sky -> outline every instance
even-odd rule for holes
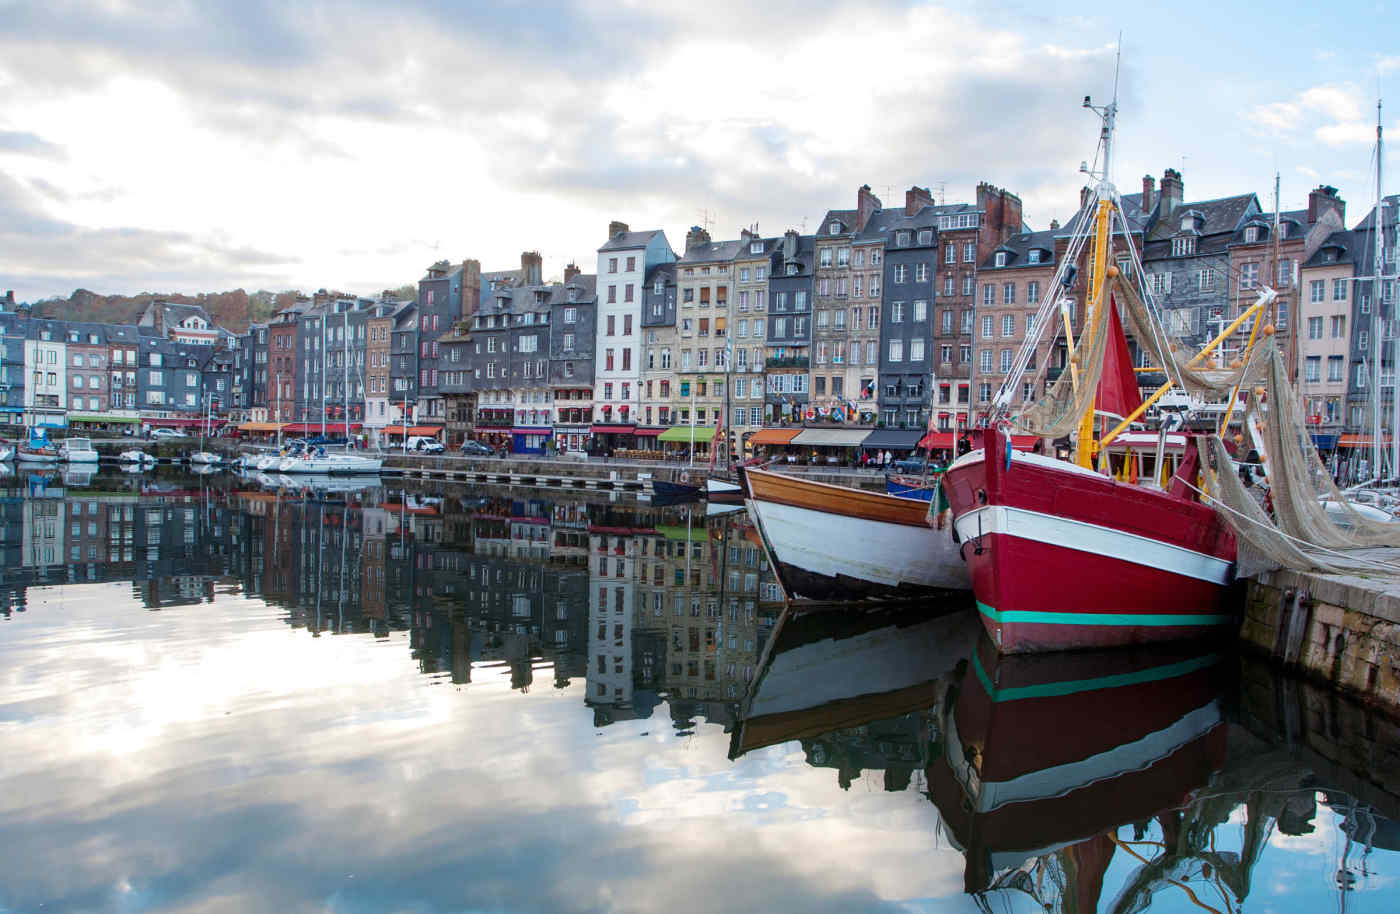
[[[591,272],[609,220],[664,230],[678,249],[689,225],[706,224],[717,240],[754,225],[765,235],[815,228],[826,209],[852,207],[861,183],[895,207],[912,184],[930,187],[948,203],[973,199],[980,180],[1020,194],[1031,229],[1068,218],[1078,202],[1079,162],[1093,157],[1098,124],[1079,103],[1113,96],[1116,41],[1123,36],[1114,178],[1125,193],[1171,166],[1182,171],[1188,201],[1254,191],[1269,210],[1277,171],[1284,209],[1301,208],[1318,182],[1339,186],[1354,224],[1374,195],[1375,98],[1392,93],[1384,122],[1393,137],[1400,107],[1400,16],[1394,3],[1338,2],[1300,7],[1226,2],[1118,5],[1097,10],[1051,1],[946,5],[892,0],[710,0],[702,5],[641,0],[476,3],[447,0],[300,2],[293,0],[0,0],[0,285],[24,302],[86,289],[107,293],[333,288],[365,295],[416,281],[434,260],[477,258],[487,270],[517,267],[521,251],[540,250],[548,278],[574,260]]]

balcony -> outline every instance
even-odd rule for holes
[[[779,369],[786,368],[807,370],[810,366],[810,359],[806,356],[789,356],[791,357],[771,358],[766,359],[764,364],[766,369]]]

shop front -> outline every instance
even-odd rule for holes
[[[515,454],[530,455],[540,455],[545,453],[546,447],[554,432],[553,427],[516,427],[511,429],[511,452]]]
[[[690,459],[707,458],[717,429],[713,426],[691,426],[687,425],[668,428],[657,436],[657,440],[667,458],[673,459],[686,458]]]
[[[870,434],[871,429],[823,428],[804,428],[792,439],[791,444],[796,450],[798,461],[814,464],[839,465],[849,465],[855,461],[858,448]]]

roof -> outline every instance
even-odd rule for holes
[[[901,229],[912,230],[936,228],[940,208],[932,205],[927,205],[911,216],[906,214],[903,208],[888,208],[878,210],[871,214],[864,229],[855,235],[857,243],[864,241],[884,240],[890,232]],[[952,209],[955,207],[944,207],[940,209]],[[967,205],[957,205],[961,209]]]
[[[1180,232],[1180,217],[1190,211],[1198,213],[1203,220],[1202,235],[1233,233],[1242,225],[1248,215],[1260,211],[1256,195],[1251,192],[1229,197],[1183,203],[1178,205],[1167,218],[1158,218],[1147,238],[1148,241],[1167,240]],[[1142,194],[1134,195],[1140,204]]]
[[[988,257],[979,265],[979,269],[1006,269],[1024,267],[1042,267],[1055,264],[1055,230],[1045,230],[1036,232],[1025,232],[1012,236],[996,247]],[[1041,259],[1035,263],[1029,263],[1028,252],[1034,249],[1042,251]],[[996,253],[1004,253],[1008,255],[1004,266],[996,267]]]
[[[1151,220],[1152,213],[1143,213],[1142,208],[1142,193],[1121,195],[1123,213],[1133,234],[1142,234]],[[1082,208],[1063,225],[1056,233],[1057,238],[1069,237],[1075,234],[1079,222],[1093,211],[1091,206],[1088,210]]]
[[[673,262],[655,264],[646,271],[644,282],[647,286],[651,286],[655,281],[658,275],[665,276],[668,283],[674,281],[675,263]]]
[[[688,249],[676,262],[682,264],[721,262],[732,261],[738,252],[743,242],[736,240],[712,242],[697,244]]]
[[[848,234],[854,232],[858,213],[853,208],[843,210],[828,210],[821,221],[816,235],[823,237],[833,237],[830,227],[833,220],[838,220],[843,223],[845,231],[837,234]]]
[[[664,232],[660,229],[655,230],[633,231],[621,232],[613,236],[598,249],[599,252],[627,250],[645,248],[655,236]]]

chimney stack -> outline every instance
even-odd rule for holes
[[[1003,242],[1012,236],[1021,233],[1023,226],[1023,207],[1020,198],[1006,190],[985,182],[979,182],[976,194],[978,207],[983,213],[983,227],[996,242]]]
[[[536,286],[542,284],[542,258],[539,252],[528,251],[521,254],[521,284],[528,286]]]
[[[1345,207],[1345,201],[1338,196],[1337,188],[1326,185],[1320,185],[1310,193],[1308,204],[1308,224],[1315,224],[1329,211],[1336,213],[1340,222],[1344,227]]]
[[[698,245],[710,243],[711,238],[708,232],[703,228],[699,226],[692,226],[687,234],[685,244],[685,251],[688,252]]]
[[[623,222],[614,220],[609,223],[608,237],[610,240],[616,237],[620,234],[626,233],[629,229],[628,225]]]
[[[0,311],[13,311],[15,306],[14,290],[7,290],[3,298],[0,298]]]
[[[932,205],[934,202],[929,189],[913,186],[905,194],[905,216],[914,216],[925,206]]]
[[[472,318],[478,311],[480,306],[481,292],[481,268],[479,260],[468,258],[462,261],[462,297],[460,318]]]
[[[799,235],[796,230],[789,229],[784,233],[783,250],[783,258],[785,263],[790,262],[795,260],[797,256]]]
[[[882,208],[882,203],[873,193],[869,185],[865,184],[858,189],[855,228],[856,232],[863,231],[871,215]]]
[[[1155,180],[1153,176],[1149,174],[1142,177],[1142,198],[1141,211],[1144,213],[1150,213],[1154,205],[1155,187]]]
[[[581,269],[575,263],[571,262],[565,266],[564,275],[564,281],[566,284],[570,282],[576,277],[581,274]]]
[[[1184,201],[1184,185],[1180,172],[1174,169],[1168,168],[1164,172],[1160,188],[1160,209],[1159,218],[1168,218]]]
[[[1049,227],[1051,231],[1058,231],[1060,228],[1060,222],[1056,219],[1052,219]]]

